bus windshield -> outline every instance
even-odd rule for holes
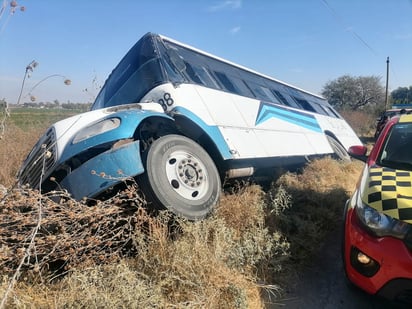
[[[136,43],[121,61],[117,67],[113,71],[105,83],[94,103],[91,109],[94,110],[107,107],[131,103],[139,102],[142,97],[150,90],[164,81],[164,77],[160,65],[160,60],[156,51],[155,45],[152,36],[146,35]]]

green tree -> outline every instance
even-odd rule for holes
[[[407,87],[399,87],[391,92],[391,102],[394,104],[412,104],[412,86],[409,86],[409,88]]]
[[[384,103],[385,97],[385,89],[381,82],[381,77],[375,76],[360,76],[356,77],[348,75],[344,75],[325,84],[322,91],[322,95],[327,98],[330,104],[339,109],[344,109],[357,110],[362,109],[367,106],[375,108],[380,106]]]

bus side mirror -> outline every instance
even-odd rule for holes
[[[355,159],[357,159],[361,161],[366,162],[368,157],[366,154],[367,152],[367,147],[363,145],[354,145],[356,146],[351,146],[348,150],[348,154]]]

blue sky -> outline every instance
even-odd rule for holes
[[[16,103],[26,67],[33,59],[40,63],[27,80],[23,93],[23,101],[29,101],[28,93],[35,84],[48,76],[57,74],[69,78],[73,83],[67,87],[60,76],[51,77],[38,85],[32,92],[38,101],[83,102],[92,101],[99,87],[124,55],[141,36],[148,32],[159,33],[304,89],[319,94],[326,83],[346,74],[354,76],[380,76],[384,87],[386,80],[386,59],[390,56],[389,90],[412,86],[412,0],[200,0],[194,1],[186,0],[65,0],[17,0],[17,5],[26,7],[24,12],[17,9],[14,14],[10,14],[10,0],[0,0],[0,4],[6,5],[0,20],[0,99],[5,99],[10,103]]]

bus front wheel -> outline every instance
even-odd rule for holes
[[[205,150],[198,144],[190,139],[180,135],[171,134],[161,137],[154,141],[148,150],[143,156],[145,163],[146,172],[140,176],[139,183],[148,200],[158,209],[163,209],[165,208],[178,215],[191,220],[197,220],[204,219],[213,209],[218,202],[221,189],[221,182],[219,174],[213,161]]]

